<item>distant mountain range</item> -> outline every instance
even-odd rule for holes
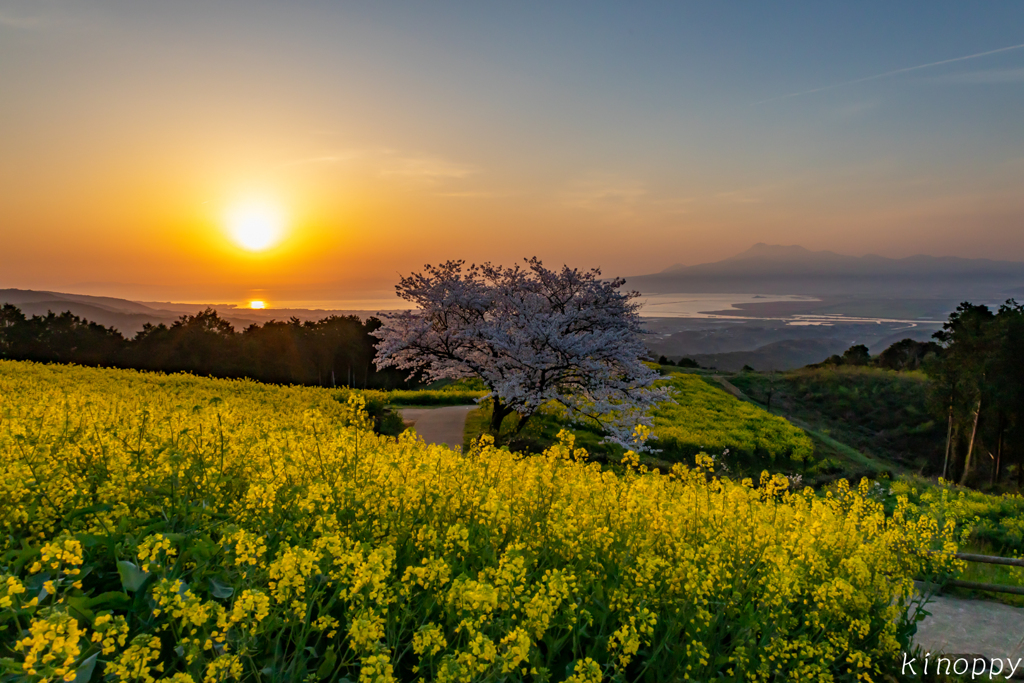
[[[829,251],[811,251],[799,246],[783,246],[760,243],[737,255],[717,262],[689,266],[674,265],[658,273],[628,277],[626,286],[647,294],[684,292],[697,293],[745,293],[826,296],[917,298],[938,298],[999,300],[1012,297],[1024,298],[1024,263],[1018,262],[919,255],[896,259],[873,255],[858,257],[848,256]]]

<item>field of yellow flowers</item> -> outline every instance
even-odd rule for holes
[[[814,445],[805,432],[785,419],[726,393],[693,374],[673,373],[658,383],[669,388],[672,401],[665,402],[652,411],[654,433],[657,437],[657,447],[664,450],[664,458],[677,459],[706,451],[718,454],[728,449],[732,460],[745,464],[756,463],[773,463],[786,460],[807,461],[813,457]]]
[[[911,577],[950,569],[954,540],[931,516],[911,516],[902,504],[889,516],[863,492],[842,487],[827,495],[790,490],[782,477],[740,482],[716,480],[700,467],[658,474],[633,466],[618,474],[587,464],[569,436],[542,456],[523,457],[482,443],[465,455],[417,441],[414,436],[382,437],[369,432],[358,394],[341,403],[329,390],[0,361],[0,681],[41,681],[470,681],[879,680],[906,645],[915,618]]]

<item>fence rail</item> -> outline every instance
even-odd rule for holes
[[[1011,558],[967,553],[956,553],[955,558],[970,562],[1009,565],[1013,566],[1024,567],[1024,559]]]
[[[1020,595],[1024,595],[1024,586],[1013,586],[958,580],[948,580],[942,583],[947,586],[990,592],[999,592]],[[966,553],[956,553],[955,558],[969,562],[1024,567],[1024,559]]]

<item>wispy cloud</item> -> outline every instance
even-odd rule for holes
[[[390,152],[384,155],[380,163],[380,176],[393,177],[430,182],[437,182],[447,180],[462,179],[477,173],[479,169],[471,165],[461,163],[435,156],[413,156]]]
[[[26,29],[35,28],[43,24],[43,19],[38,16],[21,17],[12,15],[5,12],[0,12],[0,26],[18,29]]]
[[[571,183],[558,197],[562,205],[569,208],[588,212],[616,222],[629,222],[658,220],[687,213],[693,200],[689,198],[654,190],[643,180],[610,174],[592,173],[584,176]]]
[[[287,168],[291,167],[315,165],[334,164],[354,158],[354,155],[350,153],[343,153],[339,154],[328,154],[317,156],[313,156],[294,159],[279,164],[278,168]]]
[[[638,180],[605,176],[590,176],[573,183],[569,189],[563,193],[563,203],[570,207],[589,210],[606,211],[612,209],[620,211],[634,206],[649,194],[645,184]]]
[[[885,78],[935,67],[979,58],[1020,49],[1024,49],[1024,43],[972,54],[889,71],[855,79],[835,83],[810,89],[784,94],[758,101],[752,104],[756,105],[821,92],[841,87]]]
[[[446,181],[463,179],[480,172],[476,166],[451,160],[441,156],[412,154],[390,149],[343,149],[325,151],[287,160],[278,164],[278,168],[291,168],[309,166],[330,166],[342,164],[352,164],[377,177],[431,184]]]
[[[755,204],[762,203],[764,200],[760,194],[749,190],[732,190],[734,191],[719,192],[714,195],[714,199],[730,204]]]
[[[994,69],[948,74],[931,79],[935,82],[947,84],[993,84],[1016,83],[1024,82],[1024,68],[1011,68],[1007,69]]]

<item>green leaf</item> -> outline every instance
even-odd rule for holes
[[[214,578],[209,579],[212,594],[215,598],[226,599],[231,597],[234,592],[234,588],[231,586],[223,583]]]
[[[130,603],[130,598],[126,593],[118,591],[109,591],[93,597],[88,600],[87,607],[93,610],[106,608],[113,609],[126,609]]]
[[[126,591],[133,592],[137,591],[144,585],[150,574],[141,570],[138,566],[130,562],[121,560],[117,562],[117,568],[123,586]]]
[[[331,673],[333,671],[337,661],[337,655],[333,649],[329,649],[325,654],[324,658],[316,673],[319,678],[327,678]]]
[[[67,600],[69,608],[69,612],[78,619],[82,619],[91,622],[94,618],[94,613],[89,607],[89,597],[72,597]]]
[[[87,683],[92,677],[95,667],[97,659],[99,653],[97,652],[86,659],[81,663],[75,671],[75,677],[72,681],[72,683]]]

